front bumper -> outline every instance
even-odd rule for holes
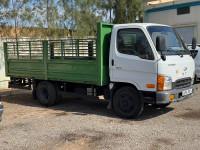
[[[196,85],[191,85],[190,87],[179,89],[175,89],[168,91],[164,91],[156,92],[156,104],[168,104],[168,103],[181,101],[189,98],[195,95],[196,95],[195,90],[196,89],[198,89]],[[190,90],[188,89],[192,89],[192,93],[188,95],[184,96],[182,96],[182,92],[186,90]],[[170,95],[174,95],[174,99],[172,100],[169,99]]]
[[[0,122],[2,119],[3,109],[3,105],[0,103]]]

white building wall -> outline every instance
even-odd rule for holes
[[[0,88],[7,88],[8,86],[8,82],[9,78],[5,76],[5,69],[4,58],[3,47],[3,43],[1,37],[0,38]]]
[[[200,5],[196,5],[198,6],[190,6],[190,12],[189,14],[177,15],[177,9],[173,9],[161,11],[155,12],[150,12],[150,13],[146,15],[144,22],[157,23],[169,25],[173,27],[182,27],[193,26],[194,28],[194,35],[197,39],[197,42],[200,43]]]

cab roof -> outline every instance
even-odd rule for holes
[[[129,23],[125,24],[117,24],[113,26],[118,27],[120,27],[127,26],[125,27],[130,26],[130,27],[133,26],[139,26],[143,27],[154,26],[162,26],[169,27],[171,26],[161,24],[153,23]]]

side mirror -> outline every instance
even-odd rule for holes
[[[197,56],[198,50],[190,50],[191,54],[191,55],[193,59]]]
[[[156,39],[156,47],[157,51],[161,51],[161,52],[165,50],[165,38],[162,36],[158,36]]]
[[[196,44],[197,46],[196,42],[196,38],[194,36],[192,39],[192,49],[195,50],[196,48]]]

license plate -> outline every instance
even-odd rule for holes
[[[182,92],[182,96],[186,96],[187,95],[192,94],[192,89],[187,89],[189,90],[186,90]]]

